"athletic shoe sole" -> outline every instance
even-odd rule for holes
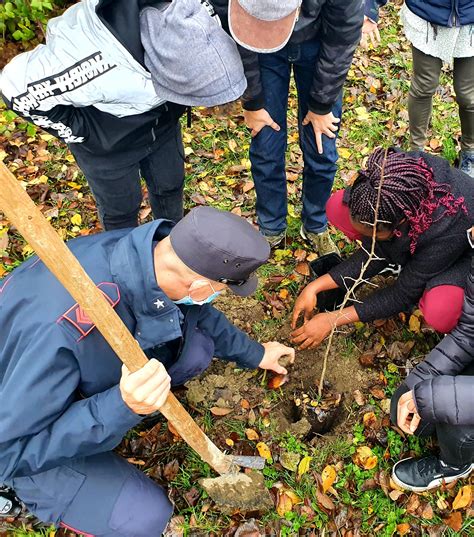
[[[395,474],[395,469],[397,465],[407,460],[411,459],[411,456],[396,463],[393,468],[391,477],[395,484],[402,489],[407,490],[414,492],[424,492],[438,487],[442,485],[443,483],[448,484],[459,479],[462,479],[469,476],[474,469],[474,464],[472,464],[470,468],[463,473],[458,475],[445,478],[439,478],[435,479],[429,483],[426,487],[415,487],[402,482]]]

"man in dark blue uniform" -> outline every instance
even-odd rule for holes
[[[119,315],[150,359],[146,366],[132,374],[126,369],[84,312],[38,258],[32,257],[0,283],[0,484],[9,485],[38,519],[99,536],[156,536],[162,533],[172,512],[172,506],[164,490],[127,462],[112,452],[129,429],[139,424],[143,417],[159,410],[173,385],[179,385],[205,370],[214,356],[236,362],[240,367],[269,369],[283,374],[286,370],[277,362],[282,355],[294,356],[294,350],[274,342],[261,345],[233,326],[223,315],[208,303],[226,288],[243,297],[255,291],[257,280],[253,272],[267,260],[270,248],[265,240],[245,219],[204,206],[193,210],[175,226],[169,221],[159,220],[135,229],[123,229],[73,240],[68,245]]]

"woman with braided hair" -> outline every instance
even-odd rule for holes
[[[366,322],[390,317],[418,305],[427,323],[440,332],[448,333],[455,327],[461,314],[465,284],[470,264],[470,248],[466,232],[472,226],[474,211],[474,185],[469,176],[451,166],[443,159],[420,152],[403,153],[391,147],[387,150],[378,149],[369,157],[366,169],[361,171],[351,188],[334,193],[327,204],[328,220],[353,240],[358,238],[363,246],[350,257],[308,285],[297,299],[293,314],[293,342],[303,349],[318,346],[330,332],[333,326],[341,326],[359,321]],[[318,294],[335,288],[349,289],[359,277],[371,249],[374,223],[376,227],[375,255],[362,276],[366,281],[381,272],[391,263],[402,266],[399,276],[393,285],[375,291],[363,300],[340,311],[314,313],[318,300]],[[300,314],[304,314],[304,324],[296,330],[296,324]],[[378,215],[374,214],[380,189]]]

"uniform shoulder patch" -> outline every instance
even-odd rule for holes
[[[78,341],[86,337],[95,327],[95,325],[84,310],[76,303],[57,319],[57,323],[61,323],[62,320],[66,321],[75,328],[79,336]],[[97,287],[102,293],[113,308],[120,302],[120,291],[117,284],[109,282],[103,282],[97,285]]]

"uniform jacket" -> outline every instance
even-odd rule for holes
[[[69,8],[62,16],[50,20],[47,27],[46,44],[37,46],[34,50],[17,55],[4,69],[0,81],[1,92],[7,105],[20,115],[70,144],[83,143],[95,153],[103,153],[128,147],[130,143],[139,144],[152,143],[154,138],[153,129],[166,108],[164,101],[157,96],[153,86],[151,75],[144,65],[144,52],[140,38],[139,13],[144,4],[154,2],[139,0],[84,0]]]
[[[118,384],[121,376],[121,363],[108,344],[67,292],[39,259],[34,256],[0,282],[0,460],[0,483],[8,482],[15,477],[31,475],[66,463],[68,459],[95,454],[113,449],[130,428],[138,424],[141,419],[126,406],[121,397]],[[180,347],[197,331],[213,342],[215,356],[234,361],[243,367],[257,367],[263,356],[263,347],[231,324],[224,315],[211,306],[176,306],[156,284],[152,257],[153,241],[160,240],[169,233],[172,224],[167,221],[159,220],[132,230],[118,230],[73,240],[68,245],[119,315],[147,355],[163,359],[169,371]]]
[[[405,381],[409,389],[413,389],[418,413],[426,421],[432,423],[444,423],[458,425],[474,425],[474,376],[461,375],[462,371],[474,363],[474,258],[467,285],[462,315],[457,327],[438,344],[423,362],[418,365],[410,374]]]
[[[474,0],[406,0],[406,5],[411,11],[424,20],[432,24],[449,27],[474,24]],[[378,11],[380,7],[386,4],[388,0],[366,0],[366,10],[365,14],[372,20],[377,22],[378,18]]]
[[[364,13],[363,0],[303,0],[299,19],[296,24],[295,29],[290,39],[290,43],[297,43],[317,37],[321,42],[321,47],[319,57],[314,68],[314,78],[309,100],[309,107],[311,111],[320,114],[326,114],[330,112],[342,89],[351,64],[354,52],[360,40]],[[247,89],[243,96],[244,108],[251,110],[257,110],[265,107],[265,95],[261,84],[258,54],[239,46],[248,84]],[[229,32],[228,21],[228,0],[209,0],[220,17],[224,28]]]

